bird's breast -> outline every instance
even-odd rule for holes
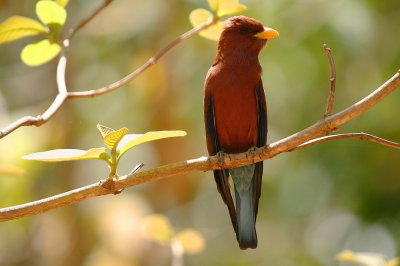
[[[211,93],[213,98],[214,108],[215,123],[220,147],[224,152],[231,153],[245,152],[257,143],[258,133],[258,116],[256,92],[256,87],[259,83],[260,79],[260,74],[253,71],[244,71],[221,71],[215,79],[209,85],[212,89]]]

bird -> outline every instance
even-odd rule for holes
[[[266,146],[267,128],[267,112],[265,95],[261,78],[262,69],[258,57],[259,53],[266,45],[268,40],[279,36],[278,31],[264,26],[261,22],[255,19],[243,16],[236,16],[226,20],[218,44],[217,52],[213,63],[207,73],[204,84],[204,115],[207,149],[210,156],[216,155],[223,156],[230,153],[238,153],[251,151],[258,147]],[[261,189],[263,170],[263,161],[233,169],[214,170],[214,176],[218,190],[228,208],[230,217],[240,249],[257,248],[256,220]],[[234,189],[230,189],[232,181]]]

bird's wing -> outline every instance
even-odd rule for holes
[[[256,88],[257,99],[258,119],[258,140],[257,147],[261,147],[265,145],[266,143],[268,127],[267,126],[267,109],[266,104],[265,95],[263,87],[262,80],[260,80],[259,84]]]
[[[211,95],[206,94],[204,100],[204,115],[206,130],[206,138],[208,151],[210,155],[214,155],[220,151],[219,143],[216,130],[215,121],[214,108],[213,99]]]
[[[215,123],[215,119],[213,99],[211,94],[206,91],[204,101],[204,115],[206,127],[206,137],[208,150],[210,155],[216,155],[220,150],[216,128]],[[229,181],[229,174],[228,170],[214,170],[214,176],[218,190],[228,208],[232,224],[236,233],[237,229],[237,223],[235,207],[232,197],[231,192]]]
[[[257,147],[261,147],[266,144],[267,132],[268,128],[267,127],[267,112],[265,95],[261,78],[256,90],[257,99],[258,119],[258,136]],[[253,201],[255,209],[256,215],[258,211],[258,204],[261,193],[261,187],[263,171],[263,162],[256,163],[254,181],[254,197]]]

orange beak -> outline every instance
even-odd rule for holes
[[[271,28],[264,27],[264,31],[261,32],[254,35],[256,38],[261,39],[272,39],[279,36],[279,32]]]

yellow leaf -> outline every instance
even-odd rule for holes
[[[27,65],[32,66],[37,66],[46,63],[58,55],[61,49],[60,45],[57,43],[52,43],[47,39],[35,43],[31,44],[30,44],[24,47],[24,48],[21,53],[21,58],[23,62]]]
[[[49,162],[55,162],[68,161],[88,159],[104,159],[104,157],[108,156],[104,147],[99,148],[93,148],[88,150],[70,149],[60,149],[34,153],[27,155],[22,156],[23,159],[32,160],[44,161]]]
[[[246,9],[246,6],[239,4],[239,1],[237,0],[219,0],[218,2],[218,6],[217,15],[220,17],[228,15],[231,15],[239,13]]]
[[[0,25],[0,44],[13,41],[27,36],[37,35],[41,33],[44,33],[48,30],[44,26],[35,20],[29,18],[18,16],[14,16],[9,18]]]
[[[118,130],[115,130],[106,126],[97,123],[97,127],[101,134],[103,138],[105,144],[110,150],[114,149],[122,138],[124,136],[128,133],[128,129],[124,127]]]
[[[108,134],[114,131],[115,131],[115,130],[109,127],[99,124],[97,124],[97,127],[101,134],[103,138]]]
[[[349,262],[363,265],[368,266],[382,266],[386,264],[386,259],[384,255],[378,253],[362,252],[355,252],[347,250],[340,253],[336,256],[336,260],[343,262]]]
[[[197,27],[203,24],[210,22],[213,18],[213,16],[209,11],[202,8],[199,8],[192,11],[189,16],[189,19],[193,27]]]
[[[145,217],[142,222],[142,230],[144,234],[144,236],[151,240],[155,241],[162,244],[168,243],[171,239],[173,232],[172,227],[168,219],[168,218],[163,215],[150,215],[146,217]]]
[[[56,3],[61,6],[64,7],[68,4],[69,0],[56,0]]]
[[[110,150],[114,149],[118,144],[123,137],[128,133],[128,129],[124,127],[125,128],[118,129],[120,130],[113,131],[107,134],[104,138],[104,142]]]
[[[181,243],[183,247],[185,252],[189,254],[197,254],[203,251],[205,247],[205,240],[204,238],[198,231],[190,229],[186,229],[178,233],[176,237]]]
[[[26,174],[26,171],[22,168],[18,167],[14,165],[6,164],[1,164],[0,167],[0,176],[11,176],[18,177],[22,176]]]
[[[193,27],[197,27],[201,25],[209,22],[213,19],[213,15],[208,11],[204,9],[200,8],[196,9],[191,12],[189,17],[190,21],[193,26]],[[219,21],[217,23],[200,32],[199,35],[211,40],[218,40],[221,33],[223,29],[223,23]]]
[[[199,35],[203,37],[214,41],[218,41],[220,36],[222,32],[224,27],[224,23],[219,21],[214,25],[200,32]]]
[[[212,10],[216,13],[218,8],[218,4],[219,0],[208,0],[208,3],[211,9]]]
[[[229,14],[232,15],[233,15],[241,13],[246,10],[247,10],[247,6],[243,5],[244,4],[239,4],[236,8],[236,9],[232,11],[233,12]]]
[[[177,130],[179,131],[154,131],[148,132],[144,134],[131,134],[125,135],[119,143],[117,149],[119,153],[118,157],[121,157],[125,152],[134,147],[141,144],[152,141],[166,138],[183,136],[187,135],[185,131],[181,131]]]
[[[47,0],[43,0],[36,3],[36,13],[39,18],[45,25],[54,24],[64,25],[67,15],[66,10],[61,6],[55,2],[53,1]]]
[[[394,258],[392,259],[385,264],[385,266],[398,266],[400,262],[398,258]]]

